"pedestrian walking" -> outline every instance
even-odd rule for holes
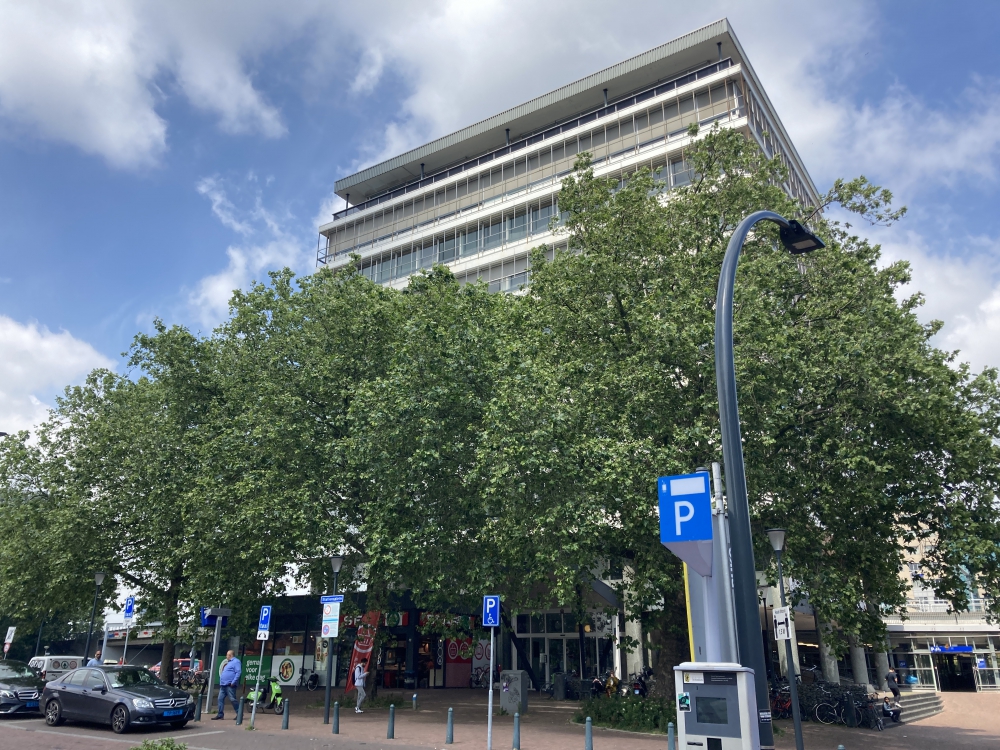
[[[366,693],[364,688],[365,680],[368,674],[360,663],[355,666],[353,678],[354,684],[357,691],[356,713],[363,713],[361,706],[366,697]]]
[[[220,676],[220,688],[218,698],[218,713],[211,720],[220,720],[224,718],[224,711],[226,696],[230,698],[234,711],[238,714],[238,701],[236,695],[236,691],[242,672],[242,665],[239,659],[235,657],[234,652],[230,649],[226,655],[226,660],[223,665]]]
[[[94,657],[88,661],[87,665],[85,665],[89,667],[102,666],[102,659],[101,661],[102,654],[102,650],[97,650]]]
[[[900,705],[899,701],[900,695],[900,691],[898,686],[896,672],[891,666],[886,676],[886,683],[893,696],[894,705],[898,708]]]

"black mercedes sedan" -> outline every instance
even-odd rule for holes
[[[2,660],[0,664],[0,715],[8,715],[27,712],[34,713],[39,711],[39,703],[41,694],[45,684],[33,668],[24,662],[13,660]]]
[[[110,724],[114,732],[121,733],[136,725],[168,724],[179,729],[194,717],[195,698],[184,691],[168,686],[146,669],[132,666],[111,666],[78,669],[64,674],[45,685],[42,700],[46,723],[50,726],[60,725],[65,719]]]

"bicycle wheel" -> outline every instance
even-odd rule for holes
[[[839,719],[835,706],[827,703],[819,703],[815,709],[815,718],[821,723],[829,725],[838,721]]]

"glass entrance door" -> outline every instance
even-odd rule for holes
[[[531,651],[532,669],[536,679],[540,684],[534,685],[535,689],[541,689],[548,680],[543,657],[545,656],[545,638],[535,637],[531,637]]]

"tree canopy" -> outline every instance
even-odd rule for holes
[[[699,137],[688,155],[693,181],[665,195],[661,176],[646,169],[613,178],[596,176],[585,154],[558,195],[567,249],[535,248],[530,283],[521,295],[489,294],[484,284],[459,285],[444,266],[418,273],[402,291],[377,286],[352,268],[295,279],[288,270],[233,296],[229,319],[206,338],[163,324],[136,339],[125,376],[98,370],[82,386],[70,388],[35,436],[8,438],[0,449],[0,477],[9,532],[0,539],[0,614],[37,623],[51,600],[84,608],[90,571],[102,568],[121,585],[136,590],[147,618],[164,622],[164,662],[199,604],[227,602],[246,615],[289,576],[325,589],[329,553],[347,552],[346,581],[367,581],[372,600],[403,587],[423,606],[472,607],[476,593],[500,591],[514,610],[553,601],[580,609],[591,580],[620,565],[629,571],[622,591],[630,617],[677,598],[680,566],[659,543],[655,478],[722,461],[714,373],[714,302],[719,269],[730,233],[744,215],[765,208],[808,222],[828,246],[806,257],[785,254],[768,226],[757,227],[745,246],[736,284],[735,325],[737,376],[752,513],[761,570],[770,564],[763,528],[788,527],[786,572],[823,617],[870,641],[881,636],[881,615],[905,607],[904,557],[921,540],[935,539],[922,560],[928,584],[958,610],[967,607],[971,588],[983,588],[991,607],[1000,588],[998,492],[1000,401],[996,371],[974,372],[931,343],[940,324],[921,325],[916,316],[920,295],[902,296],[910,275],[906,263],[881,264],[879,248],[821,211],[833,206],[864,221],[888,225],[901,218],[890,193],[862,179],[836,182],[819,207],[798,204],[785,192],[786,168],[735,131],[715,130]]]

